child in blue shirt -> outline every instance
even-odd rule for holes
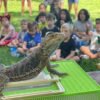
[[[41,34],[37,32],[38,28],[37,30],[37,24],[35,23],[31,24],[33,23],[28,23],[28,31],[24,38],[24,42],[22,46],[22,48],[18,48],[18,51],[23,54],[28,53],[30,54],[32,52],[37,48],[39,48],[41,43]]]

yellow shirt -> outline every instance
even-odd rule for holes
[[[48,23],[39,23],[38,26],[40,30],[41,30],[48,25],[46,24]]]

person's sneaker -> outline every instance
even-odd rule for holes
[[[89,56],[85,55],[81,55],[80,57],[84,59],[89,59]]]

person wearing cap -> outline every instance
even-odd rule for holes
[[[31,17],[32,15],[32,4],[31,6],[32,2],[31,0],[21,0],[22,8],[22,15],[24,15],[24,13],[25,1],[27,1],[27,5],[29,8],[29,13]]]
[[[8,0],[0,0],[0,9],[2,5],[2,1],[4,3],[5,15],[7,15],[8,14],[7,3]]]

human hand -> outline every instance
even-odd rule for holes
[[[23,47],[23,48],[26,52],[28,49],[29,48]]]
[[[1,39],[0,44],[3,44],[3,41]]]

